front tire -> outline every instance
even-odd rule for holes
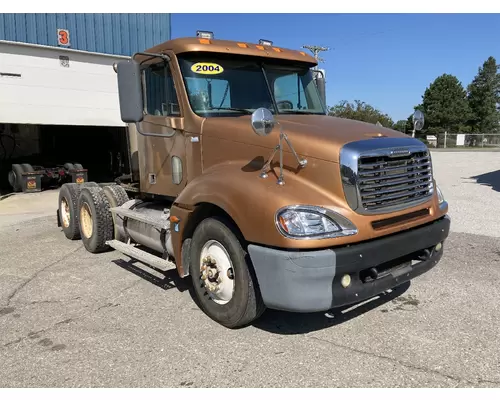
[[[236,234],[233,225],[224,219],[211,217],[204,220],[197,227],[192,238],[190,260],[190,272],[195,297],[204,313],[218,323],[229,328],[237,328],[247,325],[261,316],[265,309],[248,256]]]

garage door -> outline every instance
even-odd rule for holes
[[[42,46],[0,41],[0,122],[9,123],[56,125],[119,126],[125,126],[120,118],[118,97],[117,78],[112,66],[114,62],[122,60],[127,57],[115,56]]]

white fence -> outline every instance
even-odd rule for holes
[[[444,148],[462,148],[466,147],[485,148],[500,148],[500,133],[484,133],[470,134],[462,133],[464,134],[449,133],[448,132],[430,135],[427,135],[420,138],[425,140],[429,147]]]

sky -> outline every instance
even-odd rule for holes
[[[194,36],[197,30],[214,31],[215,38],[258,43],[259,39],[271,39],[276,46],[293,49],[301,49],[303,45],[316,45],[330,47],[329,51],[319,54],[326,61],[319,66],[325,69],[327,82],[327,105],[332,106],[343,100],[361,100],[388,114],[395,121],[406,118],[413,113],[413,107],[420,103],[425,90],[435,78],[445,73],[456,75],[465,88],[477,74],[478,69],[489,56],[494,56],[500,65],[500,14],[172,14],[172,38]]]

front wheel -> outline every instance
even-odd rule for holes
[[[207,218],[200,223],[193,234],[191,245],[190,264],[190,272],[195,296],[202,310],[211,318],[217,322],[229,328],[237,328],[248,324],[260,317],[265,309],[248,256],[234,232],[236,231],[229,222],[220,218]]]

